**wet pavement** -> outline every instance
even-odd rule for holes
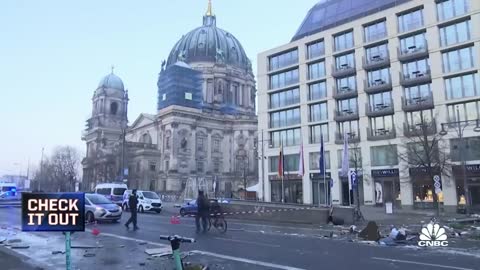
[[[215,231],[205,235],[196,235],[193,219],[184,217],[179,224],[170,224],[170,216],[163,214],[139,214],[139,231],[127,231],[122,224],[105,223],[87,226],[87,232],[80,232],[72,234],[72,245],[83,247],[72,249],[73,269],[172,269],[172,263],[169,257],[153,257],[146,254],[144,249],[168,247],[167,243],[158,240],[160,234],[178,234],[184,236],[197,238],[197,243],[182,245],[182,250],[191,255],[185,261],[208,264],[211,269],[252,269],[256,270],[273,269],[299,270],[304,269],[359,269],[391,269],[438,269],[440,264],[445,269],[456,269],[471,270],[480,269],[480,254],[477,250],[445,248],[427,249],[414,246],[400,248],[394,247],[384,247],[351,241],[352,235],[342,231],[341,226],[324,229],[305,228],[274,225],[246,223],[238,220],[229,220],[229,230],[225,235]],[[64,269],[65,257],[62,253],[51,254],[64,251],[64,239],[62,233],[30,233],[20,232],[20,209],[12,208],[0,209],[0,238],[19,239],[21,244],[27,244],[29,248],[14,251],[31,257],[46,269]],[[91,233],[94,228],[101,232],[97,237]],[[124,213],[123,222],[128,218],[129,213]],[[337,232],[329,238],[333,229]]]

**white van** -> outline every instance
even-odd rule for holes
[[[12,198],[17,196],[17,187],[15,183],[7,182],[0,182],[0,198]]]
[[[122,205],[124,191],[128,189],[127,185],[122,183],[101,183],[103,184],[98,184],[95,188],[95,193],[103,195],[110,200],[116,204],[120,206]]]
[[[163,207],[162,202],[159,196],[155,192],[149,191],[145,191],[137,190],[138,204],[138,212],[142,213],[146,211],[155,211],[156,213],[160,213]],[[122,207],[125,212],[128,208],[129,208],[128,203],[129,198],[132,193],[132,190],[125,190],[123,197],[123,202]]]

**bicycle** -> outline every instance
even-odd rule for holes
[[[214,214],[214,215],[209,217],[208,232],[211,229],[212,225],[220,232],[222,233],[226,233],[227,229],[227,222],[224,217],[223,215],[218,215]]]
[[[170,242],[172,250],[172,254],[175,265],[176,270],[183,270],[187,268],[185,267],[184,269],[184,265],[182,261],[180,249],[180,243],[192,243],[196,242],[196,240],[192,238],[180,237],[182,236],[177,235],[173,235],[169,236],[161,235],[160,238],[162,240],[166,240]]]

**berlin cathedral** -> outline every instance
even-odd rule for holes
[[[257,183],[258,179],[258,163],[256,150],[257,138],[257,120],[255,104],[256,88],[251,63],[239,41],[230,33],[218,27],[210,0],[207,11],[203,18],[203,24],[182,36],[172,49],[167,60],[162,62],[161,69],[157,83],[158,89],[157,112],[152,114],[142,113],[132,123],[128,122],[127,114],[129,99],[122,80],[112,72],[103,78],[94,92],[92,100],[92,114],[81,137],[86,143],[86,157],[82,160],[83,172],[82,190],[92,191],[97,183],[124,181],[131,188],[161,192],[179,192],[185,189],[188,180],[202,178],[210,186],[215,186],[220,195],[228,197],[233,193]]]

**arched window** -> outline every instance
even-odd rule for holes
[[[116,102],[112,102],[110,105],[110,112],[112,115],[116,115],[118,110],[118,103]]]

